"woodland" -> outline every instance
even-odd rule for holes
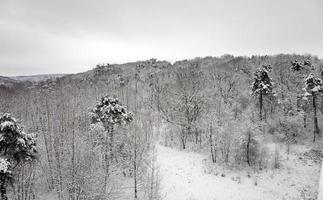
[[[268,174],[273,182],[284,177],[284,181],[271,188],[272,192],[281,188],[277,194],[280,199],[316,199],[320,165],[322,156],[323,112],[323,60],[312,55],[280,54],[268,56],[237,57],[230,55],[183,60],[172,63],[155,59],[123,64],[99,64],[90,71],[33,81],[26,79],[21,81],[6,77],[0,77],[0,190],[2,199],[27,200],[41,199],[56,200],[85,200],[124,199],[157,200],[168,199],[163,174],[159,160],[160,149],[166,148],[173,149],[177,152],[192,152],[203,156],[203,170],[215,179],[228,179],[235,184],[244,184],[244,179],[252,180],[252,187],[266,189],[271,186],[264,178]]]

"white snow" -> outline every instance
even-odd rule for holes
[[[318,92],[322,90],[321,88],[322,87],[318,85],[316,86],[311,90],[314,92]]]
[[[2,131],[8,127],[13,127],[14,125],[15,124],[11,121],[5,121],[1,123],[0,126],[0,130]]]
[[[10,165],[10,164],[6,159],[0,158],[0,172],[5,173],[10,173],[9,169]]]
[[[23,146],[26,146],[25,140],[23,138],[19,138],[18,137],[17,142]]]
[[[249,200],[298,199],[311,199],[315,198],[318,184],[318,177],[320,166],[313,163],[311,161],[299,160],[297,156],[290,156],[288,160],[282,158],[282,169],[270,169],[262,171],[258,173],[251,172],[251,178],[246,175],[244,170],[238,174],[233,172],[225,172],[226,176],[222,178],[221,174],[208,174],[205,165],[207,157],[201,154],[191,152],[181,151],[159,145],[157,145],[158,161],[160,167],[161,183],[161,193],[165,200]],[[241,182],[237,181],[238,176]],[[221,167],[218,171],[222,171]]]
[[[267,200],[280,199],[277,194],[268,192],[259,187],[253,185],[252,183],[246,182],[246,184],[239,184],[228,177],[222,177],[204,173],[203,161],[205,158],[204,156],[196,153],[181,151],[176,150],[158,145],[157,144],[158,158],[158,162],[160,166],[161,182],[161,192],[163,197],[167,200],[216,200],[214,199],[223,200],[242,200],[246,199],[251,200]]]
[[[304,96],[305,98],[309,96],[311,96],[311,94],[307,92],[305,92]]]

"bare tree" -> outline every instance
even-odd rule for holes
[[[174,124],[180,127],[180,131],[179,136],[182,148],[185,149],[188,137],[194,134],[195,128],[194,124],[197,122],[204,108],[205,101],[202,92],[201,88],[203,87],[202,78],[203,74],[200,70],[198,65],[194,65],[187,69],[181,69],[176,72],[176,80],[173,85],[169,85],[168,90],[163,91],[165,95],[167,95],[164,99],[163,106],[161,106],[161,110],[166,121],[170,123]]]

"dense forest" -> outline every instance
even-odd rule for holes
[[[315,199],[317,181],[322,149],[321,136],[323,132],[323,91],[322,87],[323,71],[323,61],[312,55],[291,55],[281,54],[272,56],[237,57],[230,55],[215,57],[198,58],[171,63],[154,59],[124,64],[99,64],[94,69],[78,74],[71,74],[39,81],[18,80],[0,77],[0,111],[4,122],[8,115],[17,119],[17,124],[27,133],[34,134],[36,138],[36,152],[33,159],[23,159],[14,166],[10,166],[13,181],[5,185],[8,199],[24,200],[39,199],[77,200],[86,199],[98,200],[103,199],[165,199],[161,189],[162,178],[159,173],[156,144],[178,149],[208,155],[205,163],[206,171],[225,177],[233,171],[246,170],[252,176],[266,170],[273,171],[283,169],[292,158],[309,160],[312,164],[308,169],[309,188],[297,188],[299,199]],[[1,122],[0,135],[0,143],[6,130]],[[1,156],[5,154],[5,149],[1,148]]]

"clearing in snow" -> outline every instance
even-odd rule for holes
[[[263,200],[286,199],[298,199],[283,193],[287,191],[283,187],[284,183],[280,186],[275,183],[278,180],[273,180],[268,182],[269,185],[255,185],[254,179],[245,177],[244,178],[241,183],[232,180],[229,175],[222,177],[221,175],[207,174],[205,168],[204,163],[206,158],[204,155],[192,152],[181,151],[163,146],[157,144],[158,160],[160,169],[161,181],[161,189],[162,197],[167,200]]]

